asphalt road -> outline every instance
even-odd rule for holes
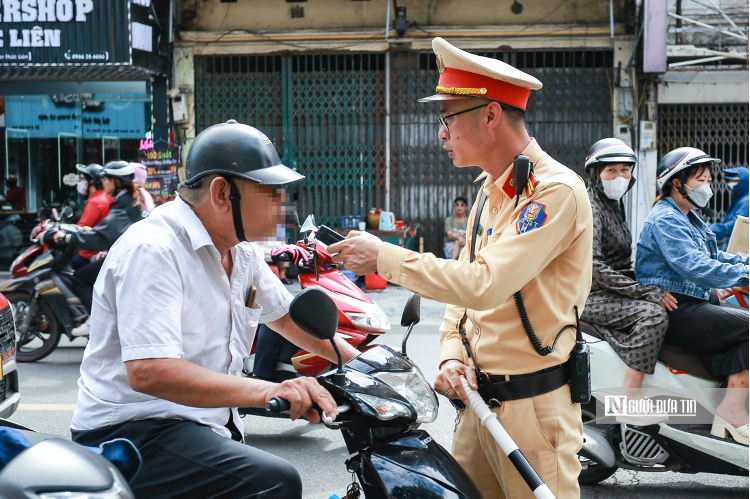
[[[342,497],[352,477],[345,471],[344,460],[349,457],[340,434],[321,425],[248,416],[245,420],[247,443],[281,456],[290,461],[300,472],[304,483],[305,499],[326,499],[335,493]],[[76,399],[78,371],[86,340],[80,339],[71,344],[64,338],[59,349],[41,362],[19,365],[22,399],[20,408],[11,419],[43,432],[69,437],[69,424]],[[581,498],[677,498],[681,499],[702,498],[748,498],[748,478],[705,474],[687,475],[672,473],[639,473],[620,470],[614,476],[597,486],[583,487]],[[422,300],[422,321],[414,330],[408,344],[409,355],[431,382],[437,371],[436,361],[439,349],[437,331],[442,315],[443,305],[427,300]],[[399,325],[401,310],[408,297],[408,291],[390,285],[386,291],[370,294],[389,316],[393,329],[383,337],[382,343],[400,347],[403,330]],[[424,427],[443,446],[450,448],[455,412],[443,398],[438,419],[433,423]]]

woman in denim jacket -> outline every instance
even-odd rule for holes
[[[732,255],[718,250],[715,236],[694,209],[704,208],[712,195],[710,187],[711,167],[720,162],[697,149],[685,147],[677,149],[664,156],[657,166],[657,184],[662,192],[646,220],[637,245],[636,278],[645,285],[654,285],[671,292],[678,301],[677,309],[669,313],[669,325],[665,342],[678,345],[700,356],[707,369],[715,376],[728,378],[728,387],[742,390],[729,390],[717,408],[712,434],[722,437],[729,435],[738,442],[748,445],[748,413],[745,408],[748,384],[748,310],[722,307],[710,302],[711,289],[748,285],[748,255],[742,254]]]
[[[657,286],[646,286],[635,280],[632,256],[632,235],[626,219],[622,198],[636,182],[632,172],[636,164],[636,157],[631,148],[621,140],[608,138],[596,142],[589,150],[585,164],[586,171],[589,175],[587,190],[592,207],[594,232],[592,285],[581,319],[596,331],[615,351],[625,364],[622,394],[638,399],[642,380],[646,374],[653,374],[668,327],[667,311],[677,304],[671,294]],[[643,425],[662,423],[668,419],[664,413],[654,412],[637,416],[618,416],[617,422]]]

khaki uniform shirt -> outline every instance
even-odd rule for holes
[[[592,274],[592,210],[583,180],[571,170],[552,159],[533,139],[522,153],[530,158],[537,183],[531,195],[522,194],[516,208],[511,166],[496,180],[487,174],[482,187],[487,193],[487,200],[480,216],[480,231],[476,239],[476,257],[473,263],[468,262],[477,201],[469,217],[466,247],[457,261],[439,259],[431,254],[420,254],[389,244],[382,245],[378,259],[378,274],[390,282],[401,285],[424,297],[447,303],[444,320],[440,329],[441,351],[440,363],[452,358],[467,363],[465,350],[457,330],[457,324],[466,310],[468,317],[465,328],[475,359],[482,370],[490,374],[525,374],[561,364],[567,360],[575,341],[575,327],[562,333],[553,353],[543,357],[538,354],[525,334],[512,294],[520,290],[531,325],[543,346],[551,346],[559,332],[567,325],[575,325],[574,304],[581,314],[590,289]]]

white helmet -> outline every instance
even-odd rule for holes
[[[665,184],[672,178],[679,173],[685,171],[692,166],[707,163],[711,166],[719,164],[721,160],[710,156],[701,150],[696,148],[688,147],[683,147],[671,151],[665,155],[657,165],[656,175],[657,185],[661,191]],[[685,179],[681,178],[681,183],[684,183]]]
[[[637,163],[637,158],[632,149],[626,143],[619,139],[613,138],[606,138],[598,141],[591,146],[587,153],[585,164],[585,168],[593,178],[594,172],[588,170],[605,163],[631,164],[634,165]]]

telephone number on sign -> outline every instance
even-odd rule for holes
[[[73,60],[107,60],[107,54],[74,54],[70,53],[65,55],[66,59]]]

